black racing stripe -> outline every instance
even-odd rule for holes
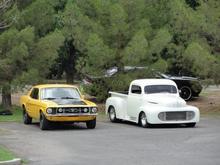
[[[80,100],[65,99],[57,99],[52,101],[59,105],[86,105],[86,103]]]

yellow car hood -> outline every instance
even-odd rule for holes
[[[89,101],[80,99],[57,99],[55,100],[43,100],[44,103],[49,107],[62,107],[77,106],[95,106],[97,105]]]

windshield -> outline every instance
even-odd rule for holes
[[[80,95],[77,89],[76,88],[64,87],[52,87],[50,88],[46,88],[42,89],[42,97],[40,98],[45,99],[51,100],[54,99],[80,99]]]
[[[177,90],[175,86],[171,85],[151,85],[149,86],[145,86],[145,87],[144,89],[146,94],[150,94],[161,93],[170,93],[174,94],[177,93]]]

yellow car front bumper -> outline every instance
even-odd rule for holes
[[[96,118],[96,114],[92,115],[48,115],[46,116],[47,120],[57,122],[83,122],[93,120]]]

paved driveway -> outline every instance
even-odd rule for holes
[[[89,164],[94,165],[140,165],[144,164],[153,165],[184,165],[188,164],[193,165],[220,165],[220,119],[202,118],[200,123],[194,128],[160,127],[148,129],[141,128],[136,125],[127,123],[118,123],[114,124],[107,121],[99,122],[97,124],[97,128],[93,130],[85,129],[85,125],[83,124],[71,126],[65,126],[64,128],[58,127],[50,131],[41,131],[38,124],[33,124],[28,126],[21,123],[0,123],[0,144],[3,144],[7,146],[12,150],[18,153],[18,156],[28,160],[28,164],[39,165],[85,165]]]

